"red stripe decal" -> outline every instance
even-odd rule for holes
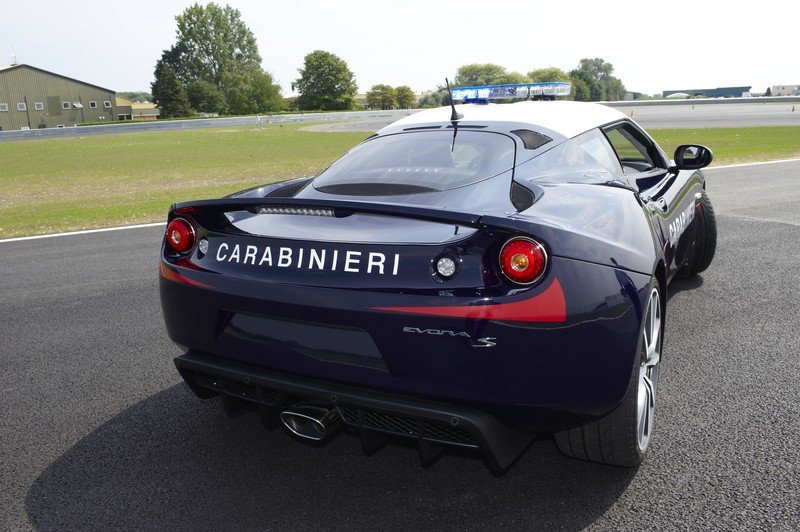
[[[419,307],[389,307],[373,308],[377,310],[404,313],[491,320],[498,321],[557,322],[566,322],[566,304],[563,290],[556,278],[545,291],[531,298],[514,303],[467,306]]]
[[[212,286],[189,278],[169,268],[162,262],[160,265],[160,272],[162,277],[169,280],[180,283],[195,286],[206,288],[213,288]]]

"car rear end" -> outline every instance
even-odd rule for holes
[[[189,386],[202,398],[221,394],[257,405],[266,419],[281,419],[296,435],[322,440],[338,421],[360,429],[366,446],[386,435],[417,438],[424,458],[444,444],[480,448],[493,468],[506,468],[536,434],[575,425],[603,415],[615,407],[624,395],[632,369],[641,309],[650,277],[559,253],[577,237],[563,228],[531,218],[479,215],[414,206],[353,201],[270,197],[244,197],[176,204],[171,211],[162,249],[160,287],[163,313],[170,338],[185,351],[175,362]]]

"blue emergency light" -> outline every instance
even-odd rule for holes
[[[540,83],[530,83],[451,88],[452,100],[460,100],[465,103],[486,102],[493,100],[514,99],[553,100],[558,96],[568,96],[571,91],[571,84],[567,82],[544,82]]]

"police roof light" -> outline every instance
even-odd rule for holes
[[[452,100],[475,101],[485,101],[505,99],[553,99],[557,96],[568,96],[571,91],[571,84],[567,82],[546,82],[542,83],[531,83],[452,88]]]

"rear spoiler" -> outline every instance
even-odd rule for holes
[[[532,224],[542,227],[558,228],[549,222],[527,216],[523,219],[506,215],[484,215],[455,211],[398,204],[377,204],[354,201],[319,199],[277,198],[249,198],[227,198],[181,202],[172,205],[168,221],[181,215],[194,214],[204,218],[229,212],[243,211],[268,214],[290,214],[337,217],[342,218],[358,213],[409,218],[480,228],[490,227],[515,232],[529,232]],[[229,225],[218,218],[218,222]]]
[[[396,204],[375,204],[363,202],[319,199],[275,198],[248,198],[225,198],[209,200],[199,200],[176,203],[171,206],[170,218],[185,214],[200,213],[205,214],[244,211],[255,213],[271,213],[302,214],[337,217],[346,217],[355,213],[376,214],[388,216],[407,217],[439,222],[473,226],[480,226],[483,216],[461,212]]]

